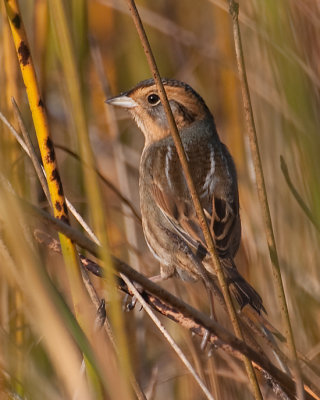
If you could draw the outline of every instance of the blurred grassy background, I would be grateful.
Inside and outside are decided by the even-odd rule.
[[[284,180],[280,167],[280,154],[284,157],[295,186],[310,208],[316,220],[320,222],[320,141],[319,100],[320,8],[318,2],[297,0],[248,0],[241,3],[240,20],[247,71],[272,217],[292,324],[298,350],[319,363],[320,340],[319,305],[320,299],[319,234],[297,204]],[[162,76],[179,79],[188,82],[205,100],[214,115],[221,139],[227,144],[236,162],[239,179],[243,242],[238,258],[239,268],[263,297],[270,321],[281,330],[281,320],[272,282],[269,256],[256,192],[237,73],[231,25],[226,2],[221,0],[177,1],[161,0],[154,2],[140,0],[138,4]],[[97,1],[74,0],[65,3],[77,64],[78,79],[85,117],[96,162],[101,172],[139,209],[138,188],[138,163],[143,144],[142,135],[124,113],[115,113],[104,105],[105,96],[97,69],[97,58],[100,52],[109,94],[115,95],[130,88],[150,75],[143,51],[124,1],[101,0]],[[31,280],[21,281],[24,273],[20,263],[25,262],[26,271],[34,264],[46,269],[66,300],[70,301],[62,258],[49,254],[45,249],[35,250],[32,237],[25,229],[9,200],[3,195],[0,211],[0,237],[7,247],[12,259],[10,266],[3,249],[1,253],[0,284],[1,349],[0,397],[5,399],[9,392],[20,394],[22,398],[45,399],[67,398],[65,383],[59,371],[59,365],[44,343],[50,341],[65,362],[59,343],[54,344],[54,337],[42,329],[41,312],[33,314],[33,308],[43,298],[35,292]],[[59,38],[59,24],[45,0],[24,0],[20,5],[49,118],[54,143],[65,146],[80,154],[78,114],[73,112],[72,94],[66,73],[69,61]],[[201,399],[203,395],[148,318],[138,309],[125,315],[126,329],[134,372],[144,389],[154,390],[154,399]],[[101,185],[110,247],[113,253],[148,275],[158,274],[158,266],[146,247],[140,225],[114,193],[105,186]],[[241,399],[250,397],[247,380],[242,366],[221,352],[209,359],[199,351],[199,342],[171,321],[162,320],[193,362],[197,370],[219,399]],[[10,99],[14,95],[33,136],[31,118],[4,10],[1,3],[0,38],[0,110],[15,126]],[[43,207],[45,201],[29,160],[11,137],[6,127],[0,122],[0,169],[21,196]],[[92,220],[82,169],[78,161],[57,148],[59,167],[65,192],[90,224]],[[112,351],[101,336],[93,350],[106,371],[109,398],[118,398],[122,376],[115,361],[108,365]],[[172,280],[164,286],[199,308],[207,310],[207,299],[200,285],[192,285]],[[100,282],[94,280],[102,296],[108,298]],[[264,398],[273,398],[273,394],[263,388]],[[51,314],[47,314],[48,326],[52,321]],[[11,232],[7,228],[11,223],[15,229]]]

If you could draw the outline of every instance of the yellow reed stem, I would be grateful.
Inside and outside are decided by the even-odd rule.
[[[49,130],[47,115],[38,85],[25,30],[21,16],[18,4],[16,0],[6,0],[5,4],[14,43],[18,58],[23,80],[25,85],[28,99],[43,163],[46,174],[48,186],[53,207],[54,216],[60,220],[69,223],[66,205],[61,181],[57,166],[54,149]],[[76,250],[71,240],[62,234],[59,234],[63,255],[66,263],[76,315],[80,315],[79,308],[84,291],[81,278]]]
[[[18,4],[16,0],[6,0],[5,4],[11,30],[28,99],[39,146],[42,160],[45,171],[53,209],[54,216],[58,219],[63,221],[69,224],[68,213],[63,190],[62,184],[58,170],[53,143],[51,139],[46,111],[41,96],[26,34]],[[66,265],[75,313],[81,327],[86,331],[86,301],[87,297],[83,286],[76,249],[71,240],[62,234],[59,234],[62,252]],[[101,385],[92,365],[86,360],[88,376],[98,398],[102,398]]]

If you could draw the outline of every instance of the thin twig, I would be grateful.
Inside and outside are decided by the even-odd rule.
[[[44,193],[46,197],[49,204],[51,205],[51,200],[46,178],[44,170],[38,159],[37,155],[34,148],[24,122],[20,111],[16,102],[13,96],[11,100],[12,102],[14,112],[19,124],[20,129],[24,139],[24,143],[22,140],[21,144],[19,140],[19,142],[30,158],[36,172]],[[27,149],[22,144],[22,142],[26,145]],[[16,139],[20,135],[15,135]]]
[[[208,250],[213,262],[213,269],[211,272],[217,276],[227,307],[232,324],[237,337],[243,340],[243,336],[234,306],[230,294],[226,279],[222,270],[219,258],[216,252],[213,239],[205,217],[195,185],[192,178],[191,172],[178,130],[168,101],[166,94],[156,63],[154,56],[137,9],[134,0],[127,0],[128,6],[141,41],[150,69],[152,72],[166,116],[182,167],[192,199],[200,225],[204,235]],[[254,395],[256,399],[263,399],[260,390],[252,365],[248,359],[244,357],[244,362]]]
[[[284,156],[280,156],[281,169],[288,186],[291,192],[298,203],[310,221],[314,226],[317,230],[319,233],[320,231],[320,225],[312,213],[310,209],[300,195],[297,190],[294,186],[290,177],[288,169],[285,161],[283,157]]]
[[[273,278],[277,294],[280,304],[280,308],[285,329],[288,345],[291,355],[295,377],[296,377],[298,398],[304,400],[304,395],[303,386],[296,348],[283,286],[278,256],[267,195],[264,178],[254,119],[245,67],[244,57],[242,47],[240,30],[238,18],[239,8],[239,4],[233,0],[229,0],[229,9],[233,22],[233,30],[236,54],[238,68],[242,92],[243,101],[249,136],[251,152],[255,170],[257,190],[262,211],[268,246],[272,263]]]
[[[98,240],[95,234],[91,228],[87,223],[69,200],[67,197],[65,197],[67,206],[69,210],[78,222],[87,233],[92,240],[96,243],[98,243]]]
[[[22,148],[30,158],[33,164],[39,180],[43,190],[50,205],[51,203],[50,196],[48,197],[49,192],[47,187],[46,174],[43,166],[37,156],[30,137],[29,133],[26,128],[20,111],[14,99],[12,97],[12,102],[14,109],[15,114],[18,120],[19,125],[22,133],[24,137],[24,141],[20,136],[13,126],[9,122],[5,116],[0,112],[0,118],[6,126],[7,126]],[[65,195],[65,200],[68,208],[75,218],[92,239],[97,243],[97,239],[95,235],[92,230],[73,205]]]
[[[124,274],[120,274],[121,277],[127,285],[129,289],[138,300],[142,306],[145,311],[149,316],[160,331],[176,353],[193,377],[205,395],[208,400],[214,400],[214,398],[209,391],[198,375],[185,355],[177,344],[151,309],[151,308],[143,298],[139,292],[133,284]]]
[[[27,146],[21,137],[15,129],[9,122],[2,112],[0,112],[0,118],[4,124],[5,124],[16,139],[25,152],[29,155]]]

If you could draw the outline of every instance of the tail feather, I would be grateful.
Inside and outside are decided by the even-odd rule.
[[[260,315],[262,310],[265,314],[266,313],[261,296],[257,292],[240,274],[237,269],[232,259],[222,259],[222,264],[231,292],[236,299],[242,309],[245,305],[250,304],[258,313]]]
[[[255,330],[259,335],[259,331],[264,342],[262,343],[267,343],[275,358],[284,372],[288,372],[288,368],[286,366],[285,358],[281,352],[275,340],[275,338],[283,342],[287,341],[280,332],[270,324],[261,312],[262,311],[267,314],[263,304],[262,299],[255,289],[240,275],[232,259],[222,259],[221,261],[230,290],[233,295],[241,307],[242,322],[246,323],[248,327],[255,328]]]

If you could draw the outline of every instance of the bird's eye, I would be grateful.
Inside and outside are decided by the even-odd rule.
[[[149,103],[149,104],[154,105],[158,104],[160,100],[159,96],[156,94],[150,94],[147,99]]]

